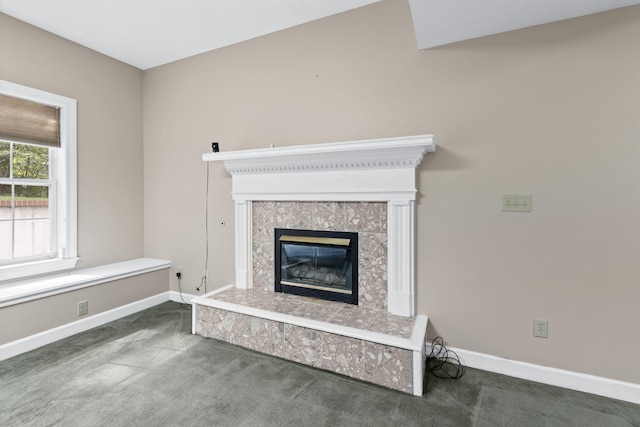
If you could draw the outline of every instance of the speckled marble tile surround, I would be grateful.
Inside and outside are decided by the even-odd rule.
[[[216,300],[277,313],[286,314],[309,319],[326,322],[342,326],[350,327],[402,338],[410,338],[413,331],[415,319],[391,314],[387,312],[348,304],[262,290],[244,290],[232,288],[216,294],[210,298]]]
[[[413,351],[406,349],[287,323],[204,305],[198,305],[194,321],[194,332],[199,335],[217,339],[257,351],[352,377],[408,393],[413,393]],[[408,339],[413,332],[414,318],[395,316],[379,310],[261,290],[248,291],[232,288],[209,297],[213,300],[326,322]]]
[[[359,236],[358,291],[358,306],[387,310],[387,202],[346,202],[252,201],[253,253],[253,289],[274,290],[274,228],[287,228],[312,230],[357,232]]]

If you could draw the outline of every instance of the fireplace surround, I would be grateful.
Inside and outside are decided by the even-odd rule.
[[[254,277],[254,258],[253,202],[305,202],[324,203],[329,202],[354,203],[381,202],[386,205],[385,227],[387,243],[385,306],[390,313],[403,316],[415,316],[415,209],[416,189],[415,170],[425,154],[436,150],[433,135],[414,136],[347,142],[212,153],[202,155],[203,161],[222,161],[226,169],[232,176],[232,196],[235,202],[235,286],[240,289],[252,289],[259,278]],[[334,227],[331,223],[323,224],[324,229]]]
[[[388,239],[387,234],[387,204],[382,202],[296,201],[252,201],[251,206],[251,267],[252,290],[260,290],[273,291],[275,282],[274,269],[275,256],[274,249],[274,229],[281,228],[330,231],[344,231],[358,234],[358,306],[388,311],[387,280]]]
[[[235,202],[235,241],[236,283],[193,300],[193,332],[273,355],[346,375],[416,395],[422,395],[427,317],[415,314],[415,170],[425,153],[434,151],[435,145],[431,135],[204,154],[204,161],[221,161],[232,176],[232,196]],[[276,292],[276,228],[354,233],[358,235],[357,288],[357,306]],[[298,252],[298,258],[310,258]]]

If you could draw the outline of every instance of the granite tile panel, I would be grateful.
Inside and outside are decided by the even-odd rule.
[[[295,298],[296,296],[287,294],[277,293],[273,291],[257,290],[244,290],[232,288],[209,297],[216,300],[269,311],[285,314],[290,314],[304,304],[300,299]]]
[[[321,300],[297,295],[277,293],[272,291],[244,290],[231,288],[210,297],[212,299],[284,314],[341,325],[404,338],[410,338],[412,333],[415,319],[391,314],[384,310],[363,306],[359,306],[337,302]]]
[[[300,317],[315,320],[330,322],[331,320],[341,308],[344,303],[338,303],[331,301],[326,301],[309,298],[305,298],[307,301],[296,299],[296,301],[305,301],[298,304],[298,307],[291,312],[291,314]]]
[[[359,258],[358,262],[359,274],[358,301],[360,305],[377,309],[386,310],[387,306],[387,258],[388,260],[387,238],[386,234],[372,233],[363,232],[359,234]]]
[[[197,334],[206,337],[218,339],[229,343],[289,360],[338,373],[409,393],[412,393],[412,355],[410,351],[293,325],[262,319],[256,317],[199,305],[197,317]],[[217,321],[215,325],[208,322]]]
[[[386,219],[386,212],[387,204],[382,202],[344,202],[342,205],[345,215],[345,225],[350,229],[359,232],[386,233],[387,226]]]
[[[365,341],[363,342],[365,355],[364,360],[363,369],[359,370],[357,378],[384,386],[390,388],[410,393],[412,393],[413,385],[413,374],[412,365],[413,355],[411,351]]]
[[[251,343],[251,317],[242,314],[230,312],[228,317],[233,320],[228,323],[232,325],[233,333],[228,334],[227,341],[233,344],[253,349],[248,343]]]
[[[283,358],[286,351],[285,336],[285,323],[267,320],[264,320],[264,332],[262,349],[257,350],[278,357]]]
[[[386,281],[382,279],[379,275],[374,274],[369,271],[359,271],[358,286],[358,302],[359,306],[372,308],[380,310],[387,310],[387,290]]]
[[[196,334],[206,337],[213,338],[225,341],[230,341],[233,333],[233,316],[230,316],[228,312],[205,306],[198,306],[198,309],[196,321]]]
[[[342,209],[338,203],[324,202],[299,202],[298,206],[300,216],[305,219],[305,228],[313,230],[336,231],[341,231],[344,229]]]
[[[322,353],[320,363],[318,367],[352,377],[358,378],[358,374],[362,368],[362,364],[364,357],[364,348],[363,341],[358,339],[329,333],[321,333],[324,335]]]
[[[291,201],[254,201],[252,211],[253,237],[252,257],[253,288],[261,290],[273,290],[275,278],[274,267],[275,260],[274,249],[274,228],[283,228],[344,231],[359,233],[359,272],[362,277],[358,280],[359,294],[359,304],[379,309],[386,309],[387,293],[387,204],[383,202],[313,202]]]
[[[372,316],[371,321],[368,325],[368,330],[373,332],[406,338],[410,338],[412,334],[414,325],[414,319],[400,316],[396,316],[386,313],[380,313],[380,311],[378,316]]]
[[[386,271],[388,246],[386,234],[378,233],[373,233],[361,232],[358,239],[359,253],[358,268],[364,271],[379,271],[381,275]]]
[[[316,367],[320,367],[321,361],[324,333],[295,325],[284,324],[285,338],[285,349],[286,353],[285,358],[296,362]]]
[[[358,310],[358,306],[347,304],[342,304],[342,306],[334,315],[330,320],[329,318],[330,323],[341,326],[351,327],[357,329],[368,330],[371,320],[366,316],[359,315],[360,311]]]
[[[284,337],[284,333],[280,330],[278,322],[247,315],[240,315],[247,319],[248,329],[242,338],[233,343],[240,346],[282,358],[282,352]]]
[[[196,333],[203,336],[214,338],[264,353],[349,376],[412,394],[413,367],[412,351],[341,335],[205,306],[198,306],[196,317]],[[307,318],[407,338],[411,336],[414,319],[391,315],[383,311],[341,303],[317,300],[291,295],[229,289],[215,295],[214,299],[258,308],[275,307],[289,314],[303,315]]]

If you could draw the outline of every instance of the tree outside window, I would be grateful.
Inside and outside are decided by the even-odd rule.
[[[53,251],[50,240],[52,224],[49,199],[51,183],[49,173],[49,148],[35,145],[6,142],[0,142],[0,261],[51,255]]]

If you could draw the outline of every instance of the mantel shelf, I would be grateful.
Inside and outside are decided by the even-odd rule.
[[[435,151],[435,144],[433,135],[420,135],[414,136],[343,142],[270,148],[213,153],[206,153],[202,155],[202,161],[223,161],[226,169],[231,175],[265,173],[299,172],[320,170],[324,171],[354,169],[396,168],[416,168],[420,163],[425,153]]]

